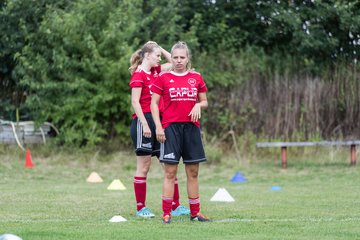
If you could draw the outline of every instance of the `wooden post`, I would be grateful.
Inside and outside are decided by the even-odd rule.
[[[281,161],[282,167],[284,170],[287,166],[287,148],[286,146],[282,146],[281,149]]]
[[[354,144],[353,143],[350,147],[351,162],[351,166],[355,166],[356,164],[356,145]]]

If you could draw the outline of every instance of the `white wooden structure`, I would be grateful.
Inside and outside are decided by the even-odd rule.
[[[11,144],[15,143],[23,150],[25,150],[24,145],[27,144],[43,143],[45,144],[51,130],[51,127],[58,135],[59,133],[56,127],[55,127],[50,123],[46,122],[37,128],[36,129],[36,124],[32,121],[23,121],[18,123],[10,121],[5,121],[0,119],[0,143]]]

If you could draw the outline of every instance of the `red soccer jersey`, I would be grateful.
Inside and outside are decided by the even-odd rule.
[[[151,72],[147,72],[140,68],[137,68],[130,78],[130,82],[129,84],[130,88],[134,88],[137,87],[142,88],[140,99],[139,101],[142,109],[143,113],[147,113],[151,112],[150,107],[151,102],[151,98],[152,92],[151,94],[150,88],[154,81],[158,76],[161,70],[161,65],[158,66],[153,68],[151,68]],[[132,119],[136,118],[136,114],[134,113],[133,112]]]
[[[163,128],[165,128],[173,122],[191,122],[191,118],[192,117],[188,116],[191,111],[193,107],[198,101],[198,93],[206,92],[207,88],[205,83],[202,77],[199,73],[194,71],[192,71],[181,74],[173,72],[165,72],[161,73],[159,77],[155,81],[151,88],[151,91],[158,94],[162,97],[163,101],[162,124]],[[200,127],[200,121],[198,121],[193,123],[199,127]]]

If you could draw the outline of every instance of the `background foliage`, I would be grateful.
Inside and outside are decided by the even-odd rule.
[[[131,0],[57,1],[7,0],[0,4],[0,29],[2,33],[0,40],[0,118],[16,120],[16,110],[20,112],[20,119],[30,119],[38,121],[51,121],[61,130],[60,143],[80,145],[97,144],[117,137],[124,144],[128,143],[128,127],[131,113],[128,83],[130,75],[128,71],[130,54],[149,39],[154,40],[168,50],[177,40],[184,40],[191,46],[194,68],[202,73],[210,89],[209,95],[210,107],[205,113],[203,129],[212,136],[220,136],[234,129],[237,134],[252,133],[259,137],[289,139],[330,138],[358,138],[360,134],[358,120],[360,116],[358,65],[360,38],[360,3],[356,1],[333,0],[327,1],[255,1],[241,0],[219,1]]]

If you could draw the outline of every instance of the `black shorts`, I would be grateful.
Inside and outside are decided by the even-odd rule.
[[[131,123],[131,127],[130,131],[132,140],[136,155],[139,156],[145,156],[150,155],[159,157],[160,149],[160,144],[156,139],[155,125],[152,117],[151,113],[146,113],[144,114],[148,124],[151,131],[151,137],[147,138],[143,136],[143,128],[142,124],[138,118],[133,119]]]
[[[173,164],[178,164],[182,156],[184,164],[193,164],[202,162],[206,161],[204,149],[202,142],[200,129],[192,123],[187,122],[185,123],[173,123],[167,127],[166,126],[165,133],[166,141],[160,145],[160,162],[164,163]]]

